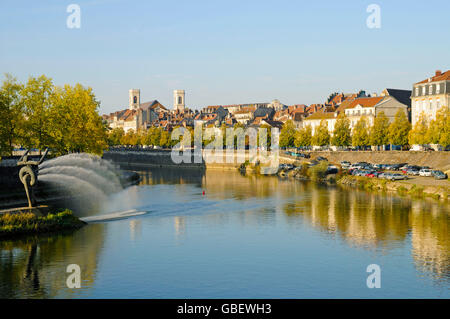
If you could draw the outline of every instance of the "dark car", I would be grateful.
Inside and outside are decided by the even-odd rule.
[[[318,161],[328,161],[327,158],[320,156],[315,159]]]
[[[333,165],[329,165],[327,169],[327,174],[337,174],[339,170],[338,169],[337,167]]]
[[[434,170],[431,172],[433,177],[436,179],[447,179],[448,175],[443,172],[438,170]]]

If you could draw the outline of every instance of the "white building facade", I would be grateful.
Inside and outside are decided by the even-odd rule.
[[[434,76],[413,85],[413,89],[411,99],[412,100],[411,115],[412,124],[415,125],[422,114],[426,117],[428,121],[435,119],[438,110],[443,107],[449,108],[450,102],[450,71],[442,72],[438,70]]]

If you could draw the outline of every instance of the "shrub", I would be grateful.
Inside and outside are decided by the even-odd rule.
[[[308,175],[311,179],[312,180],[316,181],[319,180],[326,178],[328,166],[328,162],[326,161],[320,161],[318,164],[308,169]]]
[[[0,236],[4,236],[34,233],[42,233],[61,230],[78,228],[82,227],[85,223],[76,218],[70,210],[63,210],[65,211],[44,216],[37,216],[36,214],[29,212],[14,213],[14,214],[7,213],[0,216]]]

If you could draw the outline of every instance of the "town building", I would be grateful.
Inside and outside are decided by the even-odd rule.
[[[173,94],[174,98],[174,110],[177,110],[183,112],[185,109],[185,90],[174,90]]]
[[[394,121],[395,116],[399,109],[404,111],[406,115],[408,112],[408,105],[400,102],[392,95],[386,95],[386,91],[384,96],[349,98],[342,102],[336,107],[330,106],[326,106],[315,112],[309,116],[303,119],[303,126],[310,125],[314,134],[316,128],[325,120],[329,131],[331,134],[333,131],[339,114],[344,113],[349,120],[351,130],[355,127],[357,122],[363,117],[367,120],[368,125],[371,126],[374,124],[375,117],[382,112],[386,115],[390,122]],[[395,94],[394,90],[388,89],[385,90],[390,90],[391,94]]]
[[[153,126],[160,121],[160,119],[165,117],[168,111],[159,101],[155,100],[143,103],[140,103],[140,89],[129,89],[129,104],[128,109],[118,111],[102,116],[103,119],[111,129],[122,128],[126,133],[130,130],[139,131],[137,130],[146,129],[151,126]]]
[[[445,106],[445,107],[449,108],[450,104],[450,70],[443,73],[439,70],[434,74],[435,75],[419,82],[414,84],[411,97],[412,102],[411,113],[412,124],[415,125],[418,121],[421,115],[424,114],[428,120],[432,120],[436,118],[436,114],[439,109]]]

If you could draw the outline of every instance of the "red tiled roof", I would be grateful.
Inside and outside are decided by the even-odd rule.
[[[450,70],[449,70],[445,72],[436,71],[436,72],[435,76],[432,77],[416,83],[416,84],[420,84],[425,83],[434,82],[446,80],[450,80]],[[428,80],[431,79],[430,81]]]
[[[379,103],[380,101],[384,99],[384,97],[380,96],[382,97],[374,97],[362,98],[358,98],[354,100],[351,101],[350,106],[349,104],[347,108],[353,108],[359,105],[363,107],[372,107]]]

